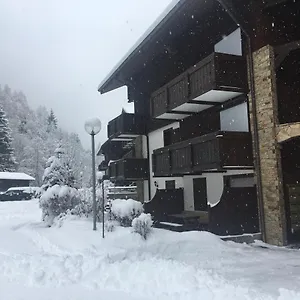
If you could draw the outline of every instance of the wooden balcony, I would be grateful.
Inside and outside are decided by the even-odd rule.
[[[213,133],[198,137],[155,150],[153,154],[153,168],[154,176],[160,177],[188,175],[198,174],[208,170],[223,171],[227,169],[240,167],[241,168],[251,168],[253,165],[252,146],[250,133],[244,132],[224,132],[220,131]]]
[[[194,113],[202,111],[215,105],[219,105],[228,100],[247,92],[247,66],[245,58],[241,56],[232,55],[220,53],[213,53],[198,63],[152,94],[151,99],[151,113],[153,118],[164,119],[169,119],[180,120]]]
[[[113,140],[124,141],[129,141],[140,135],[146,134],[145,133],[145,125],[146,123],[143,117],[135,114],[127,113],[123,113],[117,117],[109,122],[107,128],[108,138]]]
[[[109,176],[111,181],[129,181],[144,180],[148,179],[149,171],[148,159],[126,158],[114,162],[109,165]]]

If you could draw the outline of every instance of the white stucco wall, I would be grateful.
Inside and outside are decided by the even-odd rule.
[[[207,197],[208,205],[214,206],[218,204],[222,195],[224,186],[223,178],[225,174],[225,176],[239,174],[249,174],[253,173],[253,170],[229,170],[225,173],[205,173],[201,175],[193,176],[183,176],[184,198],[184,209],[188,211],[194,211],[194,206],[193,183],[193,179],[198,178],[206,178],[207,184]]]
[[[159,148],[164,147],[163,132],[163,131],[167,129],[174,128],[174,129],[179,127],[179,122],[175,122],[173,123],[168,125],[151,132],[148,136],[149,140],[149,165],[150,175],[151,195],[151,199],[152,199],[156,192],[156,188],[154,184],[155,180],[158,184],[158,188],[160,189],[164,189],[165,187],[165,181],[168,180],[175,180],[175,182],[176,188],[183,187],[183,182],[182,177],[159,177],[153,178],[154,174],[152,171],[152,155],[154,150]]]
[[[220,112],[220,116],[221,130],[224,131],[234,131],[249,132],[248,111],[247,102],[243,103],[233,107]]]
[[[147,158],[148,157],[147,142],[147,138],[144,134],[142,137],[142,152],[143,158]]]
[[[229,35],[225,37],[219,42],[215,45],[215,52],[230,54],[242,56],[242,48],[241,31],[239,27],[238,29],[237,29]]]
[[[148,180],[144,180],[143,182],[144,194],[144,202],[148,202],[150,201],[149,196],[149,189]]]

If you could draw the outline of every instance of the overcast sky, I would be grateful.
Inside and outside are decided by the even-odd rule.
[[[106,138],[106,126],[108,121],[119,114],[126,105],[126,89],[123,88],[101,96],[97,91],[97,86],[107,74],[118,62],[172,0],[13,0],[0,0],[0,85],[8,84],[12,89],[21,90],[26,94],[29,104],[34,108],[43,105],[54,110],[60,124],[64,129],[79,133],[85,147],[89,148],[89,138],[83,129],[85,120],[92,117],[99,117],[103,124],[103,129],[96,142],[104,142]]]

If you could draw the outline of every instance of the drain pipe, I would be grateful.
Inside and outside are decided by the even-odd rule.
[[[257,191],[259,207],[259,212],[260,228],[262,235],[263,241],[266,241],[266,235],[264,215],[263,194],[262,187],[261,166],[260,161],[259,138],[258,134],[257,113],[256,96],[254,78],[254,67],[253,62],[251,41],[250,36],[246,30],[241,26],[237,20],[231,12],[226,3],[222,0],[218,0],[221,5],[231,18],[236,24],[241,29],[245,36],[247,41],[247,47],[248,57],[247,55],[249,69],[249,73],[250,91],[252,102],[253,131],[254,143],[254,150],[256,158],[255,160],[255,165],[257,180]]]

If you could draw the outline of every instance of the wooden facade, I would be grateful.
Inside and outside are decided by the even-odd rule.
[[[256,187],[241,187],[239,188],[225,187],[219,204],[213,207],[209,208],[209,230],[214,233],[222,236],[231,235],[238,235],[248,233],[255,233],[259,232],[258,206],[256,196]]]
[[[144,180],[148,179],[149,171],[149,164],[148,159],[128,158],[124,158],[117,161],[113,162],[109,165],[109,176],[112,182],[113,181],[129,181]]]
[[[107,130],[108,137],[109,139],[116,138],[132,138],[141,135],[145,134],[146,130],[145,124],[146,125],[145,119],[141,116],[136,114],[128,113],[122,113],[117,117],[112,120],[108,123]]]
[[[151,114],[153,118],[159,117],[165,113],[176,112],[176,108],[185,103],[198,104],[202,104],[208,106],[215,105],[220,103],[212,101],[207,101],[204,96],[202,100],[195,100],[202,95],[212,90],[223,91],[230,91],[240,93],[247,91],[247,80],[246,63],[245,58],[241,56],[231,55],[220,53],[212,53],[211,55],[205,58],[198,63],[181,74],[170,82],[153,93],[151,99]],[[231,98],[231,94],[228,94],[227,100]]]
[[[251,142],[251,137],[249,133],[237,132],[223,132],[219,131],[214,133],[198,137],[181,142],[162,148],[155,150],[153,154],[153,169],[155,176],[175,176],[187,174],[197,174],[212,169],[222,171],[224,168],[232,166],[249,167],[249,168],[253,167],[253,162]]]
[[[184,209],[184,200],[183,189],[171,189],[173,190],[165,189],[157,189],[156,193],[152,200],[144,204],[144,209],[146,213],[151,213],[155,221],[167,221],[170,214],[177,214],[181,213]]]

